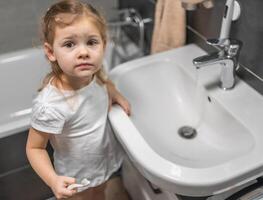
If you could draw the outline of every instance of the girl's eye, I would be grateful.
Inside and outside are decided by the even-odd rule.
[[[94,46],[93,45],[99,44],[99,41],[95,39],[92,39],[88,41],[88,45]]]
[[[75,45],[74,44],[73,42],[65,42],[63,46],[68,47],[66,48],[71,48]]]

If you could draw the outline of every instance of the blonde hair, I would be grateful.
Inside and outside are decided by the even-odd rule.
[[[105,47],[107,42],[107,28],[106,21],[94,7],[87,3],[83,3],[77,0],[61,0],[50,7],[46,12],[42,19],[41,26],[41,39],[43,43],[47,43],[53,46],[55,31],[56,26],[65,27],[72,24],[79,18],[84,16],[89,18],[94,24],[98,29],[102,39]],[[43,81],[43,83],[39,90],[40,91],[45,87],[52,77],[54,77],[62,83],[61,78],[62,71],[57,62],[51,62],[50,60],[51,66],[51,72],[47,74]],[[104,84],[107,80],[106,75],[101,68],[95,75]]]

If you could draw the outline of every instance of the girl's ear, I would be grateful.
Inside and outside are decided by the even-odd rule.
[[[51,62],[55,62],[56,60],[56,56],[55,58],[54,52],[52,47],[49,43],[45,42],[44,45],[44,50],[47,57]]]

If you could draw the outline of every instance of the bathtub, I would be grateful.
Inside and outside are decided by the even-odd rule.
[[[43,78],[50,68],[49,64],[44,55],[42,48],[33,48],[0,55],[0,96],[1,94],[0,103],[0,138],[1,138],[20,132],[27,130],[29,127],[32,102],[33,99],[37,93],[37,90],[41,84]]]
[[[23,199],[45,199],[48,197],[52,196],[52,191],[41,181],[33,170],[28,162],[25,152],[28,130],[30,126],[30,119],[32,102],[33,98],[37,95],[37,91],[41,84],[43,78],[50,68],[50,66],[44,55],[43,51],[40,47],[36,48],[26,49],[10,53],[0,55],[0,127],[0,182],[4,185],[13,185],[7,189],[1,190],[0,199],[15,199],[20,196]],[[52,155],[52,150],[49,144],[48,146],[48,152],[51,157]]]

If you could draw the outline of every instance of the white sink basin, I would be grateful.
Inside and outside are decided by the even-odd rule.
[[[132,114],[129,118],[118,106],[114,106],[110,114],[110,120],[117,136],[133,163],[145,177],[160,187],[169,191],[188,196],[203,196],[221,193],[262,175],[263,163],[262,155],[263,149],[262,121],[263,111],[263,97],[242,81],[238,80],[236,87],[229,91],[224,91],[217,86],[219,81],[220,66],[210,66],[196,71],[192,63],[192,59],[206,53],[195,45],[189,45],[184,47],[162,53],[149,56],[120,65],[111,72],[111,78],[119,89],[130,102],[132,107]],[[179,129],[185,126],[193,127],[196,131],[187,133],[185,138],[179,134]],[[190,135],[194,133],[192,138],[186,138]]]

